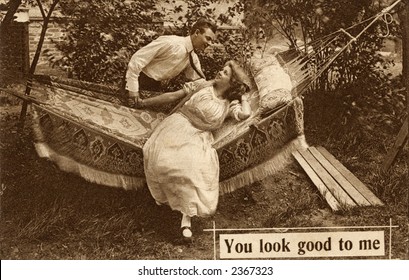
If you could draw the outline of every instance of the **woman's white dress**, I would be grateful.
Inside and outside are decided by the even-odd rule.
[[[219,165],[217,153],[212,144],[214,140],[211,131],[220,127],[226,117],[230,114],[236,118],[241,105],[234,101],[230,103],[215,96],[213,87],[207,87],[194,94],[178,111],[165,119],[159,124],[143,147],[144,163],[144,168],[148,186],[153,198],[161,204],[168,204],[173,210],[177,210],[189,216],[207,216],[213,214],[217,207],[219,192]]]

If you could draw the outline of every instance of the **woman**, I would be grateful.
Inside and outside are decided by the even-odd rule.
[[[229,114],[238,120],[243,120],[249,117],[251,113],[251,109],[244,92],[249,87],[243,82],[248,80],[242,69],[235,62],[231,61],[217,74],[212,84],[194,93],[188,101],[173,114],[168,117],[157,126],[143,148],[145,174],[150,192],[158,204],[168,204],[172,209],[182,212],[181,228],[183,237],[191,239],[191,217],[196,216],[204,217],[214,214],[218,202],[219,186],[219,164],[216,150],[212,147],[213,137],[211,131],[220,127],[225,119]],[[180,91],[166,94],[170,101],[181,97],[184,93]]]

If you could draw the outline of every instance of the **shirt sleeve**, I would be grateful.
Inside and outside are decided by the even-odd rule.
[[[240,113],[242,109],[241,103],[237,100],[234,100],[230,103],[229,108],[229,115],[238,121],[240,121],[239,115],[239,111]]]
[[[165,40],[159,38],[153,41],[147,45],[138,50],[131,58],[129,62],[126,74],[126,89],[130,91],[139,92],[139,84],[138,80],[140,73],[146,65],[148,65],[154,58],[158,56],[162,53],[166,51],[170,44],[167,44]]]

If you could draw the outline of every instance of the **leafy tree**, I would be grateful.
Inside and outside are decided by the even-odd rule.
[[[110,83],[119,84],[125,72],[126,65],[132,53],[162,33],[160,28],[156,27],[151,15],[155,12],[155,1],[146,1],[142,0],[132,1],[116,0],[112,1],[102,0],[88,1],[62,0],[60,5],[62,14],[66,16],[60,20],[66,28],[66,35],[64,39],[58,46],[65,56],[54,63],[69,68],[73,76],[79,79],[100,83]]]
[[[247,53],[245,51],[249,45],[246,35],[245,29],[241,26],[235,26],[233,20],[240,16],[244,11],[244,7],[241,2],[229,5],[226,13],[221,13],[216,9],[216,5],[222,1],[216,0],[186,0],[183,5],[177,6],[172,9],[163,9],[162,12],[165,15],[172,15],[176,13],[181,14],[173,23],[167,31],[168,33],[181,35],[185,36],[189,34],[189,29],[198,19],[203,17],[212,20],[218,26],[230,26],[233,28],[219,28],[217,32],[217,38],[215,43],[203,53],[197,53],[202,63],[204,72],[207,78],[213,78],[216,74],[228,60],[234,59],[242,63],[245,62]],[[179,87],[180,77],[174,80],[174,88]],[[175,1],[166,0],[165,2],[170,3]]]
[[[60,20],[66,27],[66,35],[63,41],[57,44],[64,55],[63,58],[53,61],[54,65],[62,66],[69,69],[72,75],[78,79],[95,82],[119,85],[121,82],[131,55],[137,50],[159,36],[165,33],[169,34],[188,35],[190,26],[200,17],[212,19],[219,24],[228,22],[234,15],[226,16],[218,16],[214,5],[218,0],[201,1],[197,0],[189,0],[177,5],[175,1],[167,0],[168,6],[158,10],[158,1],[146,1],[142,0],[130,1],[115,0],[111,1],[103,0],[97,0],[88,2],[72,0],[62,0],[60,5],[62,14],[66,16]],[[231,47],[227,49],[229,55],[226,55],[226,50],[222,47],[215,47],[210,54],[199,54],[207,76],[212,77],[225,61],[233,57],[238,57],[234,53],[235,48]],[[175,14],[182,15],[167,28],[163,28],[161,19]],[[241,44],[225,31],[221,40],[229,46]]]
[[[212,49],[210,53],[200,55],[207,76],[212,77],[225,61],[233,58],[244,62],[256,48],[250,43],[261,28],[267,37],[281,35],[287,39],[290,47],[294,47],[301,42],[311,42],[342,28],[346,28],[374,15],[381,8],[370,0],[359,1],[351,0],[326,1],[320,0],[280,0],[236,1],[225,14],[218,14],[213,5],[219,0],[187,0],[180,6],[174,1],[166,0],[174,6],[157,11],[155,7],[156,1],[115,1],[98,0],[90,2],[71,0],[62,0],[61,7],[62,13],[66,15],[65,22],[67,29],[66,37],[60,47],[65,56],[56,63],[69,67],[76,78],[96,82],[119,84],[131,55],[138,49],[165,32],[174,34],[187,35],[189,26],[199,17],[205,16],[212,19],[219,24],[229,24],[234,17],[245,12],[244,23],[246,27],[236,30],[221,30],[218,34],[221,47]],[[345,87],[370,77],[371,81],[361,86],[380,85],[384,80],[381,69],[387,66],[385,61],[376,52],[382,47],[383,37],[378,35],[385,32],[385,24],[376,24],[336,60],[328,70],[315,85],[317,89],[327,90]],[[181,14],[174,24],[165,30],[156,25],[152,18],[163,18],[167,15],[176,13]],[[325,51],[321,51],[318,59],[325,61],[337,47],[345,45],[350,38],[345,36]],[[389,26],[391,32],[396,32],[396,27]]]
[[[372,127],[376,124],[381,124],[389,126],[394,123],[399,123],[404,109],[404,95],[397,92],[392,92],[392,87],[401,87],[396,84],[399,80],[391,80],[384,70],[393,62],[382,57],[379,53],[384,43],[385,35],[401,36],[394,20],[389,16],[377,21],[339,56],[310,88],[310,94],[306,94],[306,108],[317,108],[317,100],[327,100],[330,106],[337,106],[339,124],[349,124],[349,128],[353,129],[353,124],[357,124],[357,131],[362,132],[362,127]],[[310,44],[340,29],[358,25],[349,31],[352,36],[356,36],[370,22],[365,20],[370,18],[395,1],[391,0],[360,1],[348,0],[327,1],[323,0],[260,0],[246,1],[242,0],[246,11],[245,24],[255,35],[261,29],[269,40],[279,37],[285,37],[290,49],[305,42],[316,51],[318,45]],[[352,39],[346,34],[324,49],[320,49],[314,61],[315,65],[321,65],[331,57],[336,49],[342,47]],[[392,13],[401,10],[402,6],[396,6]],[[307,50],[300,48],[301,53]]]
[[[29,95],[31,91],[32,85],[31,77],[35,72],[36,67],[41,54],[41,51],[50,19],[54,11],[60,0],[47,0],[43,1],[37,0],[26,0],[22,1],[18,0],[10,0],[7,5],[8,10],[6,15],[3,19],[1,23],[0,29],[0,39],[4,34],[7,30],[10,24],[14,18],[14,15],[21,3],[22,4],[37,5],[40,9],[43,20],[40,37],[37,46],[33,59],[30,66],[26,88],[25,95]],[[28,102],[24,101],[22,107],[20,117],[20,128],[24,125],[25,118],[27,110],[27,103]],[[46,4],[47,5],[47,9],[43,6]]]
[[[375,6],[372,0],[359,1],[349,0],[326,1],[320,0],[309,1],[303,0],[260,0],[256,6],[252,5],[253,9],[249,9],[246,18],[246,25],[253,30],[260,28],[264,29],[267,37],[279,34],[287,39],[289,47],[293,48],[305,42],[304,51],[309,46],[319,49],[316,64],[321,65],[334,53],[335,49],[343,46],[351,39],[347,34],[323,50],[320,44],[316,45],[308,44],[316,41],[325,36],[341,29],[355,25],[379,12],[380,8]],[[359,80],[362,75],[374,75],[381,79],[381,71],[386,62],[376,53],[382,48],[384,37],[379,34],[386,33],[385,26],[379,21],[368,30],[359,39],[332,64],[328,71],[323,73],[320,80],[315,85],[317,89],[329,90],[345,86]],[[350,32],[352,36],[356,36],[365,25],[361,25]],[[396,33],[396,26],[389,24],[389,30]],[[327,77],[338,77],[331,79]]]

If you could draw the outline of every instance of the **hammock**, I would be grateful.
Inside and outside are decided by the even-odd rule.
[[[218,153],[220,166],[220,194],[227,193],[273,174],[287,165],[292,159],[291,153],[296,149],[307,148],[304,135],[302,94],[325,72],[329,79],[333,75],[327,70],[333,61],[358,38],[369,26],[394,7],[398,1],[374,17],[349,28],[340,30],[295,49],[277,53],[268,52],[252,58],[249,64],[254,81],[254,85],[249,95],[253,114],[250,118],[242,122],[226,121],[220,129],[214,132],[215,141],[214,146]],[[32,105],[35,144],[38,154],[55,162],[62,170],[75,173],[92,182],[127,189],[136,189],[145,186],[142,147],[156,125],[167,116],[164,112],[149,110],[139,110],[122,106],[125,98],[119,89],[76,80],[45,76],[36,76],[32,84],[32,92],[39,97]],[[343,47],[333,48],[334,42],[338,42],[342,37],[349,40]],[[353,29],[368,22],[372,21],[355,36],[351,35]],[[325,54],[326,60],[315,59]]]
[[[33,122],[36,149],[40,157],[48,158],[57,164],[64,171],[76,173],[89,181],[104,185],[129,189],[141,188],[145,185],[142,147],[156,125],[167,116],[164,112],[170,108],[155,108],[159,111],[134,109],[123,106],[125,97],[119,89],[76,80],[45,76],[36,76],[32,86],[33,95],[45,97],[39,102],[32,104]],[[286,53],[261,57],[254,57],[249,65],[254,82],[249,98],[253,114],[249,119],[238,123],[233,120],[227,120],[220,129],[214,132],[214,147],[217,151],[220,165],[220,193],[227,193],[266,177],[283,168],[292,161],[292,152],[298,149],[307,147],[304,135],[303,118],[303,105],[300,95],[300,86],[304,85],[303,77],[308,77],[304,74],[308,69],[303,64],[296,66],[299,60],[295,60]],[[147,97],[152,93],[140,92]],[[260,104],[264,105],[263,111]]]
[[[104,185],[132,189],[143,187],[145,183],[143,165],[142,147],[157,124],[167,116],[163,112],[133,109],[120,105],[122,98],[116,94],[103,93],[105,89],[94,84],[81,82],[81,86],[74,80],[43,76],[37,78],[33,86],[33,95],[43,94],[44,98],[36,104],[32,104],[34,134],[36,150],[40,156],[48,158],[57,164],[62,170],[75,173],[92,182]],[[215,139],[214,146],[218,153],[220,165],[220,193],[230,192],[249,183],[259,180],[288,164],[292,151],[306,145],[303,132],[303,111],[301,98],[295,98],[288,106],[284,106],[265,117],[254,115],[245,121],[238,123],[230,119],[218,130],[214,133]],[[250,94],[250,100],[253,111],[257,113],[258,93],[255,88]]]

